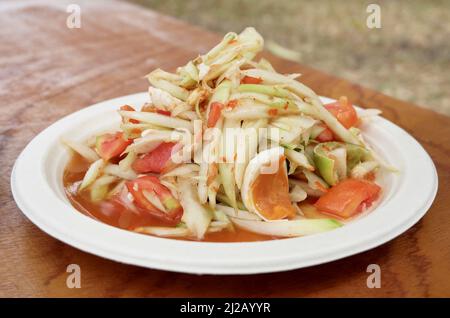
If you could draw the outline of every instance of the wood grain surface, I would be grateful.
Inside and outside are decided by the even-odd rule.
[[[402,127],[419,141],[429,153],[437,166],[439,177],[439,192],[432,207],[423,219],[407,232],[390,242],[370,251],[327,264],[293,271],[272,274],[241,276],[200,276],[152,270],[121,264],[82,252],[56,240],[39,230],[17,208],[10,191],[10,175],[13,164],[20,152],[31,139],[54,121],[83,107],[103,100],[147,90],[147,82],[141,77],[158,66],[169,71],[211,47],[220,36],[137,6],[122,2],[100,1],[75,1],[81,5],[81,29],[66,28],[66,7],[69,1],[1,1],[0,6],[0,153],[0,296],[113,297],[143,296],[242,297],[347,297],[351,296],[374,297],[450,296],[450,118],[389,97],[305,66],[292,63],[266,55],[281,72],[302,72],[302,81],[322,95],[335,98],[345,94],[355,103],[364,107],[376,107],[383,110],[383,116]],[[366,288],[366,267],[372,263],[381,265],[382,285],[380,289]],[[66,267],[73,263],[81,265],[81,289],[66,288]]]

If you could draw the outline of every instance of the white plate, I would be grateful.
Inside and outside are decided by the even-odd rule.
[[[393,164],[401,171],[396,174],[385,174],[380,181],[383,187],[383,196],[374,211],[336,230],[311,236],[259,242],[229,243],[218,243],[183,241],[147,236],[119,229],[94,220],[76,210],[70,203],[65,195],[62,182],[63,170],[69,159],[69,151],[59,142],[62,135],[80,141],[93,134],[112,128],[113,124],[118,125],[120,120],[115,110],[124,104],[140,106],[148,99],[146,92],[110,100],[85,108],[58,121],[43,131],[30,142],[17,159],[11,177],[12,192],[18,206],[31,221],[48,234],[70,245],[90,253],[119,262],[157,269],[200,274],[249,274],[281,271],[315,265],[349,256],[378,246],[398,236],[416,223],[430,207],[437,190],[437,175],[433,162],[418,142],[402,129],[383,118],[376,118],[362,128],[366,139],[384,159]],[[322,98],[325,103],[333,100]]]

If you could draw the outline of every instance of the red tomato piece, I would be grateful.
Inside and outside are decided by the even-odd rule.
[[[315,139],[320,142],[325,142],[332,141],[335,139],[332,130],[327,127],[324,124],[325,128]]]
[[[131,181],[127,181],[126,184],[128,190],[134,198],[134,202],[137,207],[143,211],[148,213],[162,220],[175,224],[180,221],[183,211],[182,207],[176,198],[172,194],[168,188],[161,184],[158,178],[154,176],[143,176]],[[154,206],[147,198],[144,191],[150,194],[154,194],[160,200],[166,211],[162,211]]]
[[[169,164],[173,148],[177,144],[173,142],[162,142],[159,146],[149,153],[146,154],[142,157],[137,159],[133,162],[132,167],[137,173],[161,173]]]
[[[127,147],[132,141],[132,140],[125,139],[122,132],[115,133],[109,133],[101,135],[96,138],[96,150],[100,157],[106,161],[110,159],[120,155]]]
[[[241,84],[260,84],[263,80],[260,78],[248,76],[244,76],[241,80]]]
[[[358,117],[355,109],[345,96],[342,96],[338,101],[328,104],[324,105],[327,110],[332,113],[345,128],[349,128],[357,125],[358,121]]]
[[[213,102],[210,107],[209,115],[208,116],[207,127],[210,128],[214,127],[220,118],[222,109],[224,108],[224,105],[222,103],[218,102]]]
[[[367,207],[369,207],[378,197],[381,190],[380,186],[372,182],[365,180],[349,179],[345,179],[334,186],[325,193],[315,204],[317,209],[323,212],[335,215],[342,218],[348,218],[360,212]]]

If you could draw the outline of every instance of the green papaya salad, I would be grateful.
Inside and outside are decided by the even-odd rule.
[[[282,74],[277,72],[267,59],[257,57],[263,48],[264,40],[254,28],[247,28],[239,34],[229,32],[215,47],[178,68],[173,73],[157,69],[146,75],[150,84],[147,103],[140,105],[124,105],[117,111],[122,120],[118,129],[93,136],[85,141],[64,140],[86,163],[86,168],[78,179],[71,180],[66,190],[87,210],[106,205],[123,218],[124,213],[145,218],[146,222],[134,222],[126,228],[136,232],[166,237],[206,240],[215,233],[226,233],[230,237],[243,230],[273,238],[309,235],[338,228],[373,205],[383,191],[377,180],[378,171],[389,168],[364,140],[360,125],[381,113],[376,109],[356,110],[347,97],[343,96],[336,101],[325,105],[314,91],[299,81],[300,74]]]

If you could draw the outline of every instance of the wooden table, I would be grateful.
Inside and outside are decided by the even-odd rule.
[[[131,4],[119,2],[113,4],[99,1],[74,1],[81,4],[81,29],[68,29],[65,23],[68,15],[64,1],[3,1],[0,5],[0,92],[1,96],[0,119],[1,126],[0,149],[1,154],[0,193],[0,296],[170,296],[297,297],[450,296],[450,118],[392,98],[313,69],[268,56],[280,72],[299,72],[303,74],[302,80],[319,94],[335,98],[345,94],[359,106],[382,108],[385,117],[407,130],[426,148],[437,166],[439,177],[439,191],[433,206],[421,221],[398,238],[373,250],[324,265],[282,273],[242,276],[199,276],[152,270],[121,264],[82,252],[52,238],[38,229],[19,211],[12,198],[9,179],[14,160],[27,143],[38,133],[54,121],[85,106],[107,99],[146,90],[147,83],[142,76],[157,67],[171,70],[212,46],[220,36]],[[380,264],[382,274],[382,286],[379,290],[366,288],[366,267],[372,263]],[[68,289],[66,285],[66,266],[72,263],[81,265],[82,289]]]

